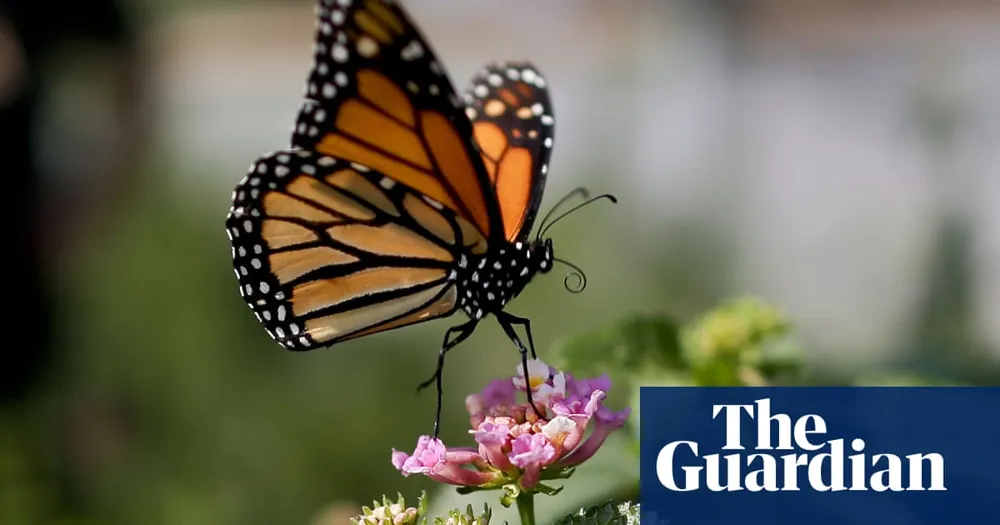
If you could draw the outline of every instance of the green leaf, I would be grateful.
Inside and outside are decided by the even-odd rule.
[[[606,372],[616,386],[614,390],[621,388],[629,389],[639,376],[654,376],[661,372],[682,368],[680,338],[678,326],[673,320],[661,315],[645,314],[633,314],[604,328],[590,331],[566,338],[555,344],[555,351],[547,354],[554,356],[552,365],[559,369],[569,371],[577,377],[596,377]]]
[[[628,502],[617,505],[609,501],[602,504],[586,507],[557,521],[553,525],[631,525],[639,523],[639,506]]]

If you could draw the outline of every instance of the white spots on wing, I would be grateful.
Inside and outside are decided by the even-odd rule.
[[[520,276],[522,276],[522,277],[527,275],[528,273],[528,269],[529,268],[525,267],[521,269]]]
[[[348,77],[346,73],[342,71],[338,71],[334,76],[334,83],[341,87],[346,87],[348,83]]]
[[[256,169],[257,173],[261,174],[265,174],[267,171],[267,165],[263,163],[258,163]]]
[[[322,123],[325,120],[326,114],[324,110],[320,109],[321,110],[317,110],[314,116],[314,120],[318,123]]]
[[[284,153],[277,155],[275,158],[278,162],[282,164],[286,164],[288,163],[290,159],[289,155],[288,155]]]
[[[495,270],[500,270],[502,267],[501,263],[498,261],[496,262],[495,262],[493,266]]]
[[[436,209],[441,210],[445,207],[439,202],[438,201],[426,196],[424,196],[425,201],[429,204]]]
[[[520,78],[520,72],[516,69],[512,68],[508,68],[506,71],[507,76],[510,80],[514,81],[518,81]]]
[[[345,14],[341,11],[335,10],[330,14],[331,21],[334,25],[339,26],[343,24],[345,20]]]
[[[324,35],[325,35],[329,36],[332,32],[332,27],[329,23],[325,22],[321,22],[320,25],[320,32]]]
[[[475,120],[477,115],[477,111],[472,107],[467,107],[465,111],[467,116],[470,120]]]
[[[554,118],[550,115],[544,115],[541,117],[541,121],[543,125],[550,126],[554,123]]]
[[[301,171],[305,173],[310,175],[314,175],[316,171],[316,169],[314,165],[308,164],[306,164],[301,167]]]
[[[259,285],[259,289],[262,294],[266,294],[270,291],[270,287],[268,283],[262,281]]]
[[[279,166],[275,168],[275,174],[279,177],[283,177],[287,175],[290,171],[288,167],[286,166]]]
[[[544,109],[541,103],[536,103],[531,106],[531,112],[536,116],[541,115],[544,111]]]
[[[400,55],[401,58],[406,61],[410,61],[418,59],[424,56],[424,49],[418,40],[413,40],[401,50]],[[433,61],[432,64],[436,64]]]
[[[346,62],[349,56],[349,53],[346,46],[340,42],[334,44],[331,53],[331,57],[337,62],[342,63]]]
[[[246,219],[243,223],[244,230],[248,233],[251,233],[253,230],[253,225],[251,221]]]
[[[364,173],[370,171],[370,170],[367,166],[358,163],[352,162],[350,166],[356,170],[356,171]]]
[[[521,75],[522,80],[527,83],[533,84],[538,76],[534,70],[525,68],[522,72]]]
[[[493,73],[488,76],[487,80],[489,84],[495,87],[498,87],[502,85],[503,81],[502,77],[495,73]]]
[[[325,156],[318,158],[317,162],[318,166],[327,167],[333,166],[336,162],[332,157]]]
[[[384,189],[389,190],[395,186],[396,182],[392,179],[388,177],[383,177],[379,183]]]
[[[259,270],[262,266],[260,259],[256,258],[251,259],[251,265],[254,269],[258,269]]]
[[[428,66],[431,71],[435,74],[437,75],[441,75],[443,74],[443,70],[440,65],[437,61],[431,61]]]
[[[336,89],[334,85],[328,82],[323,84],[322,93],[325,98],[329,99],[333,98],[336,94]]]
[[[548,169],[548,165],[547,164],[543,164],[541,168],[541,172],[543,175],[547,174]]]
[[[279,321],[284,321],[286,316],[286,307],[283,305],[279,305],[277,309],[277,317]],[[283,299],[283,295],[280,291],[279,293],[275,295],[275,298],[280,300]]]
[[[488,95],[488,89],[485,85],[481,84],[477,84],[473,89],[473,93],[476,97],[483,98]]]
[[[325,76],[329,71],[329,67],[327,63],[325,62],[321,62],[316,66],[316,70],[319,75],[321,75]],[[314,87],[315,85],[314,84],[310,87]]]
[[[379,45],[372,37],[364,36],[357,41],[357,51],[362,57],[371,58],[377,54],[379,50]],[[335,59],[341,62],[346,61],[346,55],[343,60]],[[337,48],[335,46],[335,53]]]
[[[551,137],[547,137],[544,141],[544,146],[547,148],[551,148],[553,144],[553,140]]]
[[[432,95],[437,96],[440,92],[440,91],[437,85],[433,84],[432,84],[428,86],[428,92]]]

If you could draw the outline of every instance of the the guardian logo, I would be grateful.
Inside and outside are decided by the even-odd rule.
[[[810,490],[823,492],[830,491],[945,491],[945,459],[942,454],[933,452],[907,454],[901,457],[891,453],[867,453],[865,441],[859,437],[828,439],[826,422],[820,415],[809,414],[793,420],[788,414],[771,413],[770,398],[757,400],[753,405],[713,405],[711,419],[725,418],[725,445],[720,449],[731,453],[704,453],[695,441],[673,441],[659,449],[656,460],[656,473],[659,483],[668,490],[682,492],[706,489],[713,492],[733,491],[772,492]],[[749,449],[741,440],[741,425],[745,422],[756,422],[756,441]]]

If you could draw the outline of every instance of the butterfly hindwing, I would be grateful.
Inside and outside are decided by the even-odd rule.
[[[546,82],[536,67],[526,60],[489,64],[473,78],[464,94],[468,116],[501,209],[506,239],[510,242],[527,239],[542,199],[554,135],[554,117]]]
[[[379,172],[349,161],[305,150],[278,151],[259,159],[233,193],[233,204],[226,221],[241,295],[273,338],[288,349],[305,350],[368,334],[450,315],[456,308],[456,291],[452,269],[457,256],[487,242],[480,232],[461,216]]]
[[[364,164],[433,199],[470,221],[488,238],[503,239],[502,220],[489,179],[473,140],[471,124],[464,114],[464,105],[456,93],[442,65],[416,27],[398,6],[385,0],[319,0],[314,63],[306,85],[306,98],[297,120],[293,134],[293,146]]]

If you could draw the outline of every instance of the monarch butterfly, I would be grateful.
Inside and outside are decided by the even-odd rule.
[[[547,215],[533,241],[529,237],[542,197],[553,140],[554,119],[545,79],[530,62],[492,63],[477,75],[460,99],[440,62],[404,10],[389,0],[319,0],[313,63],[289,148],[267,154],[256,161],[234,191],[226,222],[240,293],[268,334],[287,350],[307,350],[448,316],[461,309],[470,320],[446,331],[433,376],[418,387],[438,384],[434,436],[440,425],[442,372],[446,352],[470,336],[483,318],[492,313],[521,354],[526,373],[528,348],[535,355],[529,320],[503,311],[506,304],[521,292],[536,274],[550,272],[554,259],[551,239],[542,239]],[[529,346],[525,347],[515,327],[524,328]]]

